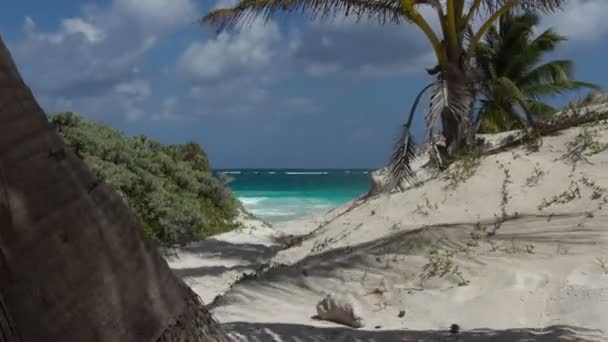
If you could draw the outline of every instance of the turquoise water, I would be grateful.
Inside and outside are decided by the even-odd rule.
[[[370,185],[370,170],[248,170],[216,170],[230,176],[233,180],[228,185],[249,212],[271,223],[278,223],[324,212],[341,205],[367,192]]]

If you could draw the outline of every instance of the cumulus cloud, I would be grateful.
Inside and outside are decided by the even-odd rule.
[[[127,120],[140,120],[145,114],[146,100],[152,92],[150,79],[156,71],[144,67],[145,60],[149,52],[167,36],[180,27],[192,24],[198,13],[195,0],[114,0],[106,6],[86,5],[78,17],[58,18],[57,28],[41,30],[36,23],[36,17],[26,16],[23,25],[23,38],[10,45],[24,77],[42,100],[43,104],[49,111],[60,110],[72,105],[91,115],[99,115],[111,111],[124,111]]]
[[[26,17],[24,23],[24,31],[30,39],[45,41],[54,44],[60,44],[69,39],[75,36],[79,36],[89,43],[97,43],[103,41],[106,37],[105,32],[99,27],[81,18],[70,18],[61,20],[60,28],[57,32],[51,33],[40,33],[36,32],[36,22],[30,17]]]
[[[115,91],[120,94],[131,96],[137,98],[145,98],[149,96],[151,92],[150,87],[150,83],[145,80],[135,80],[127,82],[121,83],[115,86]]]
[[[364,22],[356,23],[350,20],[341,22],[312,25],[310,29],[302,32],[296,37],[297,43],[293,57],[300,63],[304,64],[309,75],[319,77],[340,73],[354,74],[364,76],[381,76],[401,74],[422,70],[422,66],[432,66],[433,59],[429,45],[414,26],[394,25],[379,26],[370,22]]]
[[[279,54],[281,35],[277,25],[271,22],[266,24],[259,20],[246,29],[235,33],[223,32],[216,37],[202,42],[195,42],[189,45],[178,61],[178,69],[185,75],[197,83],[215,82],[239,77],[247,73],[255,73],[271,65],[273,61]]]
[[[608,1],[604,0],[582,0],[580,1],[571,1],[564,10],[547,16],[543,20],[544,25],[553,27],[560,33],[570,38],[570,40],[577,42],[595,42],[599,40],[608,33],[608,22],[605,17],[608,12]]]
[[[164,29],[171,28],[177,25],[183,25],[197,18],[197,7],[194,0],[114,0],[114,10],[119,13],[128,15],[133,19],[138,22],[138,24],[159,29]]]

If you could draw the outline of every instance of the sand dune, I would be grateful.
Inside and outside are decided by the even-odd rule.
[[[214,315],[223,323],[235,341],[583,341],[608,340],[608,151],[601,146],[608,143],[608,124],[598,124],[587,127],[572,128],[544,139],[539,151],[531,152],[522,147],[457,166],[405,192],[379,196],[360,203],[354,203],[317,218],[273,228],[254,227],[245,232],[227,234],[180,251],[170,263],[208,304],[217,294],[224,293],[211,304]],[[314,319],[316,303],[326,295],[334,293],[349,297],[365,326],[357,331]],[[305,236],[299,243],[283,250],[275,243],[290,234]],[[230,286],[244,272],[252,272],[264,265],[267,270]],[[573,154],[576,145],[585,139],[597,144]],[[451,324],[458,324],[464,331],[454,336],[446,331]]]

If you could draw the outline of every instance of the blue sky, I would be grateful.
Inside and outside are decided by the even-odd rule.
[[[70,110],[120,129],[130,135],[146,134],[168,144],[193,140],[202,144],[209,154],[214,168],[376,168],[386,163],[394,137],[413,96],[429,81],[422,68],[434,66],[431,50],[415,27],[390,25],[382,27],[366,22],[357,24],[348,18],[326,23],[309,22],[297,17],[255,23],[246,29],[217,35],[212,29],[199,26],[195,20],[210,9],[230,4],[230,0],[96,0],[87,2],[72,0],[37,1],[32,0],[8,0],[0,14],[0,32],[11,50],[24,77],[47,112]],[[552,57],[575,59],[577,78],[608,86],[605,58],[608,53],[608,0],[573,0],[565,12],[544,17],[543,26],[553,26],[571,39]],[[421,131],[421,120],[415,120],[415,130]]]

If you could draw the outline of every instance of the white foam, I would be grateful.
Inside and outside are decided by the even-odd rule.
[[[241,172],[239,171],[222,171],[218,173],[227,174],[241,174]]]
[[[253,213],[251,214],[257,215],[261,217],[266,216],[283,217],[296,215],[297,213],[295,212],[277,209],[274,209],[266,208],[264,209],[255,209],[249,210]]]
[[[285,174],[290,175],[326,175],[330,173],[328,172],[285,172]]]
[[[266,197],[238,197],[238,200],[242,202],[244,206],[253,206],[263,201],[269,199]]]

